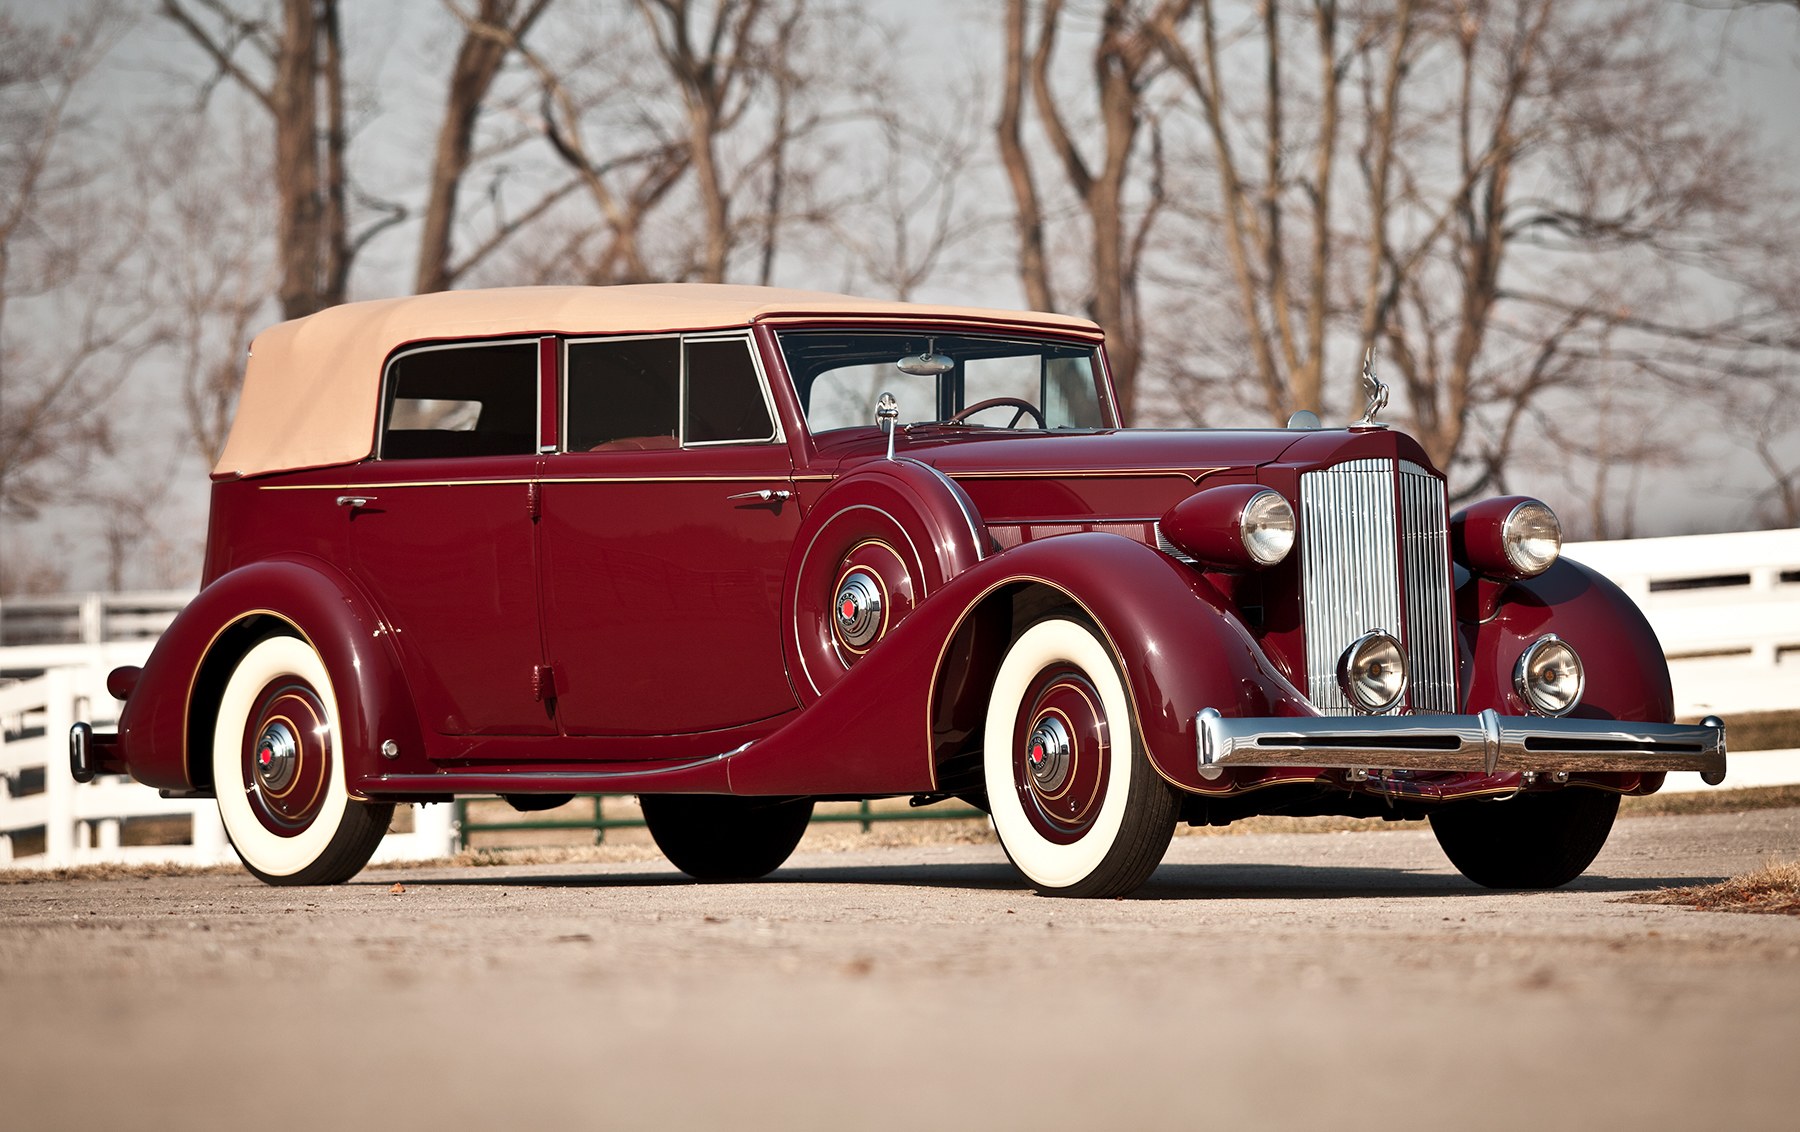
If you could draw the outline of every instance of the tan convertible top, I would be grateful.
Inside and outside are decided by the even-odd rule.
[[[384,361],[397,347],[429,340],[543,334],[655,333],[744,327],[758,321],[787,318],[925,318],[1029,327],[1100,336],[1092,321],[1057,315],[876,301],[826,293],[734,285],[652,284],[606,287],[538,287],[440,292],[421,296],[345,304],[270,328],[255,338],[234,423],[214,476],[239,476],[355,462],[372,453]]]

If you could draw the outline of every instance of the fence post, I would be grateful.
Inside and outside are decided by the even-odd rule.
[[[55,668],[46,673],[45,738],[46,759],[45,767],[46,818],[45,835],[46,863],[53,867],[67,866],[74,862],[74,791],[77,786],[72,777],[65,757],[59,757],[59,752],[66,751],[67,738],[74,722],[75,668]]]
[[[232,857],[217,806],[200,803],[191,810],[190,831],[192,850],[198,864],[213,864],[229,861]]]
[[[457,825],[458,805],[416,803],[413,807],[413,835],[417,842],[421,857],[429,858],[454,856],[458,850]]]
[[[79,608],[80,635],[82,643],[90,645],[99,645],[105,643],[105,608],[103,594],[91,593],[82,598]]]

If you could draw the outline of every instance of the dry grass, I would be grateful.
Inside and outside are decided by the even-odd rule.
[[[1800,785],[1662,794],[1622,799],[1620,816],[1659,816],[1748,812],[1756,810],[1800,807]]]
[[[147,878],[239,873],[243,870],[237,865],[196,866],[166,863],[135,863],[131,864],[99,864],[45,869],[0,867],[0,885],[25,885],[50,882],[134,880]]]
[[[1800,861],[1786,862],[1772,861],[1760,869],[1713,884],[1660,890],[1624,898],[1619,902],[1670,905],[1686,905],[1702,911],[1800,915]]]
[[[1728,728],[1728,745],[1732,751],[1774,750],[1800,748],[1800,712],[1782,711],[1783,712],[1735,713],[1724,718]],[[1689,719],[1682,722],[1698,722],[1698,719]]]

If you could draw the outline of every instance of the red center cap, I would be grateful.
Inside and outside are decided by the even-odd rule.
[[[845,620],[853,620],[857,613],[857,607],[854,598],[846,598],[843,602],[840,608],[840,615]]]
[[[258,762],[265,768],[271,765],[273,760],[272,748],[263,745],[258,752]]]
[[[1034,765],[1041,765],[1045,757],[1045,750],[1042,743],[1037,743],[1033,745],[1030,754],[1030,759]]]

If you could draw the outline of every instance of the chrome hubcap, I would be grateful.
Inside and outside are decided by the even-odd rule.
[[[269,723],[257,741],[253,762],[258,782],[266,790],[277,793],[287,788],[296,777],[298,762],[298,743],[294,734],[284,721]]]
[[[1026,756],[1034,781],[1039,789],[1046,792],[1053,792],[1059,789],[1068,776],[1070,760],[1070,740],[1068,731],[1060,719],[1048,716],[1037,724],[1027,742]]]
[[[840,640],[851,648],[862,648],[874,640],[880,629],[882,608],[881,591],[874,579],[861,570],[855,570],[845,578],[836,597],[834,612],[834,624]]]

